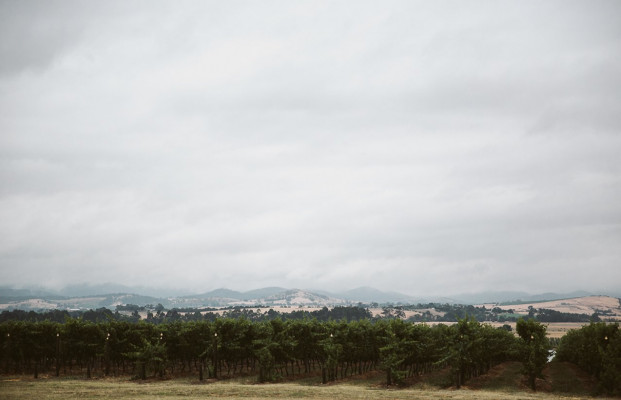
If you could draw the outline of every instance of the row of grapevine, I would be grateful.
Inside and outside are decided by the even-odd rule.
[[[452,366],[455,384],[458,388],[468,379],[484,374],[493,366],[501,362],[516,358],[518,345],[518,340],[506,330],[494,328],[486,324],[481,324],[475,320],[463,319],[456,324],[446,328],[451,332],[447,335],[448,341],[443,353],[443,360]]]
[[[575,364],[598,379],[599,383],[599,389],[604,393],[621,395],[621,335],[618,323],[610,324],[600,322],[587,325],[578,330],[569,331],[560,341],[556,357],[561,361],[568,361]]]
[[[507,331],[466,319],[453,326],[414,324],[397,319],[387,321],[323,322],[312,320],[250,322],[244,318],[209,321],[179,322],[159,325],[118,321],[96,323],[70,318],[66,323],[13,321],[0,324],[0,342],[2,369],[6,374],[47,372],[55,375],[81,373],[107,375],[132,374],[142,378],[167,374],[194,374],[216,378],[256,374],[261,382],[303,374],[320,373],[324,382],[377,369],[386,371],[387,384],[399,384],[409,377],[451,365],[458,386],[468,379],[486,372],[491,366],[516,356],[517,339]]]

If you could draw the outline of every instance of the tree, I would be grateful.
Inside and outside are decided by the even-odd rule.
[[[319,342],[320,347],[319,349],[321,354],[320,358],[320,362],[322,370],[322,383],[326,383],[329,381],[333,381],[337,379],[337,375],[339,360],[343,352],[342,345],[337,342],[338,338],[334,336],[335,327],[333,323],[323,324],[326,328],[326,332],[324,332],[325,338]],[[326,334],[330,332],[329,336]]]
[[[601,346],[600,347],[600,351],[602,354],[602,370],[600,374],[600,390],[613,395],[621,395],[621,336],[618,330],[618,326],[615,324],[614,326],[610,326]]]
[[[557,360],[572,362],[588,373],[598,379],[599,383],[598,391],[613,395],[621,394],[621,332],[617,323],[609,324],[602,322],[596,323],[592,322],[578,330],[570,330],[560,341],[557,352]]]
[[[141,346],[134,346],[134,351],[125,354],[126,357],[135,361],[135,364],[138,371],[138,375],[140,379],[146,379],[147,371],[148,370],[152,371],[154,375],[158,374],[162,376],[164,369],[164,364],[166,361],[166,348],[161,339],[156,340],[154,344],[143,336]]]
[[[417,350],[417,343],[411,338],[413,329],[413,325],[406,323],[399,319],[391,320],[387,326],[386,335],[384,339],[385,345],[379,349],[382,368],[386,371],[386,385],[399,384],[403,384],[407,373],[407,361],[413,364]]]
[[[521,339],[520,346],[520,357],[523,366],[522,373],[528,377],[529,384],[532,390],[536,390],[536,378],[543,378],[542,372],[548,360],[550,347],[549,342],[546,336],[546,326],[532,319],[527,320],[519,319],[516,326],[516,331]]]
[[[456,387],[459,388],[471,374],[473,368],[475,355],[480,339],[477,334],[479,330],[480,325],[475,319],[465,318],[460,320],[457,324],[451,326],[451,337],[447,344],[445,351],[445,358],[441,361],[447,362],[451,365],[454,376]]]

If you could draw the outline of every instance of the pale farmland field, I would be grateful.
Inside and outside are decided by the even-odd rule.
[[[548,338],[560,338],[572,329],[577,330],[588,324],[589,323],[577,322],[554,322],[552,323],[543,323],[547,328],[546,332]],[[515,334],[516,322],[487,322],[491,325],[495,327],[500,327],[506,324],[511,326]]]
[[[546,332],[548,338],[560,338],[565,335],[568,331],[572,330],[577,330],[589,323],[573,322],[559,322],[557,323],[543,323],[547,328]],[[513,332],[517,337],[516,328],[516,322],[483,322],[484,324],[488,324],[496,328],[501,327],[504,325],[508,325],[511,326]],[[451,325],[456,324],[456,322],[428,322],[427,325],[435,325],[440,324]]]

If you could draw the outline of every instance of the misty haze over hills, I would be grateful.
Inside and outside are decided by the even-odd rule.
[[[593,293],[582,291],[563,293],[553,293],[531,294],[524,292],[494,291],[443,296],[413,296],[395,292],[388,292],[368,287],[362,287],[340,292],[331,292],[316,290],[289,289],[281,287],[267,287],[243,292],[222,288],[196,294],[185,294],[181,291],[176,293],[172,290],[164,291],[152,288],[127,286],[108,283],[99,285],[70,286],[60,291],[50,291],[39,288],[29,288],[15,289],[8,287],[0,287],[0,299],[5,309],[97,308],[102,307],[113,308],[117,305],[126,304],[144,305],[161,303],[169,308],[179,307],[226,306],[238,305],[245,306],[263,305],[328,306],[363,303],[364,304],[409,304],[442,303],[472,304],[518,302],[534,302],[598,295],[608,295],[620,298],[619,293]],[[31,301],[38,298],[37,302]]]

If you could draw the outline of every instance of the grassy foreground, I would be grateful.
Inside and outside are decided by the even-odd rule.
[[[546,380],[538,380],[538,393],[533,393],[528,387],[519,362],[507,362],[495,366],[486,374],[468,381],[464,388],[457,390],[451,387],[450,369],[439,370],[422,376],[408,379],[406,388],[388,388],[384,385],[385,377],[381,371],[372,371],[363,375],[349,377],[327,385],[321,385],[321,378],[318,374],[297,377],[292,382],[272,384],[256,384],[256,375],[217,381],[213,380],[201,382],[195,377],[190,376],[164,380],[154,379],[143,381],[131,380],[127,377],[101,377],[88,380],[81,377],[67,377],[55,378],[45,374],[36,380],[28,376],[0,376],[0,400],[41,399],[150,399],[246,399],[333,399],[337,398],[352,399],[497,399],[501,400],[518,399],[586,399],[594,392],[595,384],[591,378],[572,364],[557,362],[549,363],[544,373]]]
[[[333,399],[337,398],[350,399],[578,399],[586,396],[575,397],[566,394],[562,395],[521,391],[511,391],[478,389],[446,390],[434,388],[422,388],[388,389],[359,382],[348,382],[330,385],[306,385],[298,383],[264,384],[251,384],[233,381],[215,382],[200,384],[196,381],[182,380],[154,381],[143,383],[120,378],[111,378],[90,380],[78,379],[40,379],[36,380],[22,377],[3,377],[0,381],[0,399],[18,400],[23,399],[142,399],[146,400],[169,399],[297,399],[301,398],[316,399]]]

